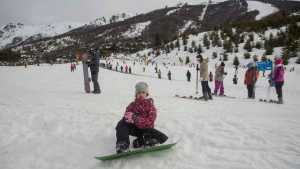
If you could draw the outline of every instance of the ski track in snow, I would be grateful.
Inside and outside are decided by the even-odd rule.
[[[90,169],[147,168],[198,169],[217,169],[221,168],[230,169],[234,168],[245,169],[300,169],[300,130],[299,97],[300,92],[299,85],[300,67],[296,65],[296,72],[287,73],[284,95],[286,101],[285,105],[267,104],[245,99],[246,90],[242,82],[244,70],[239,71],[239,82],[237,86],[232,85],[233,68],[226,68],[229,74],[225,80],[225,93],[241,99],[214,98],[213,101],[205,102],[175,98],[174,94],[181,94],[192,95],[195,90],[195,83],[184,82],[187,67],[176,66],[167,68],[160,66],[164,79],[168,70],[172,71],[175,81],[161,80],[146,77],[127,75],[103,69],[100,69],[100,84],[103,90],[101,95],[84,94],[83,87],[81,65],[78,65],[76,73],[69,72],[69,65],[43,65],[39,67],[29,66],[27,70],[22,67],[0,67],[1,84],[0,85],[0,168],[7,169],[80,169],[85,168]],[[170,138],[170,142],[180,139],[179,143],[171,150],[149,154],[108,162],[97,161],[93,157],[114,152],[115,142],[115,126],[121,118],[126,107],[133,99],[134,86],[137,81],[146,81],[150,86],[151,95],[158,110],[158,117],[156,123],[156,127],[166,133]],[[262,78],[258,82],[256,93],[258,98],[266,96],[267,81]],[[136,74],[154,75],[154,67],[149,66],[144,74],[142,70],[142,66],[138,64],[132,69]],[[191,69],[193,81],[195,72]],[[270,97],[275,97],[273,93]]]
[[[256,18],[254,19],[259,20],[269,15],[278,11],[279,11],[279,9],[270,4],[257,1],[254,1],[250,0],[252,1],[247,1],[248,5],[248,12],[256,10],[260,11],[259,12],[259,13],[256,17]]]

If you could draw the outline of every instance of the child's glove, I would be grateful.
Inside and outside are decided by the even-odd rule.
[[[126,122],[128,123],[132,123],[133,124],[136,119],[136,114],[132,112],[126,112],[124,116]]]

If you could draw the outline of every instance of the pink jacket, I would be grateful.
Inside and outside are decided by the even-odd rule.
[[[275,82],[284,82],[284,67],[283,66],[279,66],[275,68],[274,74],[274,78]]]
[[[156,109],[153,103],[153,99],[149,98],[151,99],[135,99],[135,101],[129,104],[126,109],[125,115],[131,112],[135,114],[136,116],[134,123],[137,127],[142,129],[147,128],[153,128],[154,126],[154,122],[156,118]]]

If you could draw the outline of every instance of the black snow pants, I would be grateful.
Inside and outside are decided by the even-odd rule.
[[[202,91],[204,97],[208,97],[211,96],[211,89],[210,89],[208,81],[201,81]]]
[[[248,98],[255,98],[255,85],[247,85],[248,94]]]
[[[98,73],[100,72],[91,70],[91,77],[93,84],[94,88],[94,92],[100,92],[100,87],[98,81]]]
[[[277,93],[278,98],[282,98],[282,89],[284,82],[275,82],[276,93]]]
[[[153,128],[141,129],[137,128],[134,124],[128,123],[123,119],[119,121],[116,127],[116,132],[117,144],[120,143],[124,143],[124,141],[127,145],[128,147],[130,144],[129,135],[137,137],[139,139],[143,140],[143,136],[146,134],[151,138],[157,139],[160,144],[164,143],[168,138],[165,134]]]

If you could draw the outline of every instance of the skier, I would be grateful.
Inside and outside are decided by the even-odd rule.
[[[123,66],[120,67],[121,72],[123,72]]]
[[[125,73],[128,73],[128,65],[125,65]]]
[[[209,81],[212,82],[213,80],[213,73],[211,71],[209,74]]]
[[[167,75],[169,80],[171,80],[171,71],[169,70]]]
[[[130,75],[132,72],[131,66],[130,65],[128,70],[129,72]]]
[[[27,64],[27,59],[24,59],[24,67],[27,68],[28,62]]]
[[[204,100],[207,101],[208,99],[212,100],[213,99],[212,96],[211,89],[210,89],[208,81],[209,81],[208,66],[208,62],[209,62],[208,58],[204,59],[201,55],[200,58],[200,75],[202,90]]]
[[[285,73],[283,64],[283,60],[280,58],[276,58],[275,61],[275,66],[273,72],[273,77],[272,77],[274,81],[276,90],[276,93],[278,97],[278,102],[279,104],[283,104],[282,89],[284,82],[284,73]]]
[[[89,51],[90,61],[88,63],[89,68],[90,66],[91,75],[94,88],[94,89],[93,93],[96,94],[100,94],[101,92],[100,87],[98,81],[99,66],[100,62],[99,63],[100,59],[100,52],[98,51],[94,51],[96,50],[92,49],[90,50]]]
[[[70,67],[71,72],[75,71],[74,70],[73,65],[71,62]]]
[[[149,94],[149,88],[147,83],[143,82],[140,82],[135,85],[135,100],[131,103],[127,107],[123,118],[119,121],[116,127],[116,135],[117,139],[116,146],[116,152],[119,153],[127,152],[129,148],[130,143],[129,136],[130,135],[137,137],[132,143],[134,148],[139,148],[143,146],[153,146],[157,144],[161,144],[165,142],[168,138],[165,134],[155,129],[154,128],[154,124],[156,117],[157,112],[155,107],[153,103],[153,98],[148,98]]]
[[[159,68],[157,75],[158,73],[158,78],[161,79],[161,70]]]
[[[188,70],[186,74],[187,80],[189,83],[191,80],[191,72]]]
[[[247,65],[248,68],[245,74],[244,84],[247,86],[248,94],[248,98],[251,99],[255,99],[255,86],[257,79],[257,73],[258,73],[256,68],[256,64],[252,62]]]
[[[215,84],[214,95],[218,95],[218,91],[220,90],[220,91],[219,95],[222,96],[224,96],[224,85],[223,81],[224,79],[224,75],[226,75],[227,74],[224,69],[225,67],[225,63],[223,62],[222,61],[220,65],[216,67],[215,76]]]

